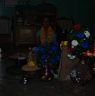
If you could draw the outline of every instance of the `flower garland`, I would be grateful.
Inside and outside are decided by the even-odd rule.
[[[81,25],[80,24],[76,24],[76,26],[75,24],[69,34],[69,42],[70,40],[69,44],[72,50],[71,54],[76,55],[80,55],[82,52],[87,50],[90,49],[91,45],[90,46],[91,37],[90,39],[91,35],[88,28],[85,28],[85,29],[81,27]],[[70,57],[71,57],[70,53],[69,56]]]
[[[53,41],[53,35],[54,35],[54,31],[53,28],[51,26],[48,27],[47,31],[45,30],[44,26],[41,27],[41,29],[40,29],[40,40],[42,45],[43,44],[46,43],[46,38],[47,38],[47,42],[50,43]],[[46,33],[47,32],[47,33]],[[47,35],[46,35],[47,34]]]
[[[40,30],[40,40],[41,44],[44,44],[46,38],[45,35],[45,30],[43,26],[42,26]]]

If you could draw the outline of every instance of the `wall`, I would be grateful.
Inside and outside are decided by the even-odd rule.
[[[47,0],[51,3],[52,3],[57,7],[58,11],[58,17],[66,16],[64,17],[70,17],[74,18],[75,22],[78,22],[84,24],[94,24],[94,22],[95,18],[94,20],[95,13],[93,14],[94,7],[95,1],[93,0]],[[18,0],[5,0],[5,5],[4,7],[4,3],[0,2],[0,15],[10,16],[8,17],[10,17],[14,15],[14,8],[17,3]],[[42,0],[31,0],[31,5],[36,5],[42,2],[40,1]]]

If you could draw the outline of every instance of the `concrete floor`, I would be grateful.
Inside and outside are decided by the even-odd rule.
[[[1,63],[2,65],[1,69],[0,70],[2,69],[2,74],[0,78],[0,96],[95,96],[95,90],[94,92],[95,86],[95,78],[94,78],[88,83],[83,87],[75,88],[72,87],[71,81],[61,81],[57,80],[45,81],[41,81],[40,79],[34,78],[29,81],[31,82],[25,85],[23,83],[21,80],[22,80],[22,76],[20,75],[14,75],[7,72],[7,68],[8,68],[15,63],[13,61],[8,59],[9,58],[4,58]]]

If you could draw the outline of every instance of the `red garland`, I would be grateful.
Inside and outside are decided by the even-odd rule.
[[[72,52],[72,48],[68,47],[68,52],[71,53]]]
[[[80,31],[80,24],[75,24],[73,27],[74,30],[76,31]]]

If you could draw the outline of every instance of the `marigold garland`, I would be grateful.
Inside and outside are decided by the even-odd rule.
[[[50,26],[49,26],[47,31],[47,35],[48,43],[51,43],[53,41],[53,37],[54,31],[52,27]],[[41,44],[44,44],[46,41],[46,31],[43,25],[40,30],[40,38]]]

